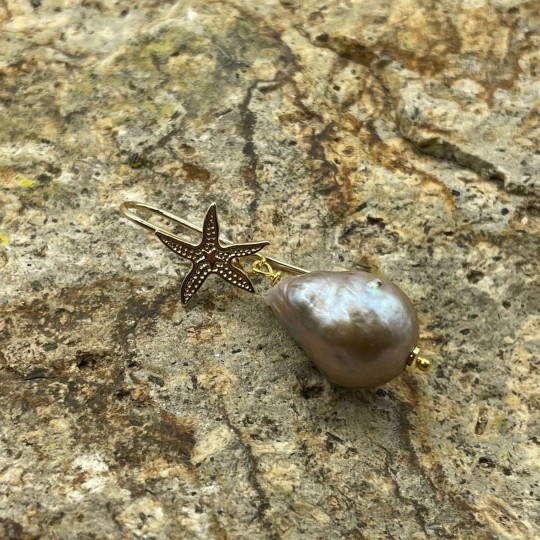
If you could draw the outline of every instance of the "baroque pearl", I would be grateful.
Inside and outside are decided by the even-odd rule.
[[[268,302],[277,318],[299,343],[320,370],[335,384],[347,387],[372,387],[388,382],[403,372],[410,354],[418,343],[419,327],[416,311],[412,303],[402,290],[390,281],[367,272],[357,271],[336,272],[330,271],[319,271],[285,279],[271,289]]]

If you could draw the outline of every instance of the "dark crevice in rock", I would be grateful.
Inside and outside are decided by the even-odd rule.
[[[220,402],[220,411],[226,424],[233,432],[241,445],[244,451],[248,466],[248,479],[253,489],[257,495],[258,499],[255,518],[260,522],[266,522],[266,512],[271,506],[267,496],[258,479],[258,463],[249,444],[245,441],[242,433],[239,428],[235,426],[231,419],[224,403]],[[267,529],[268,538],[274,539],[278,537],[272,531]]]
[[[416,141],[401,131],[401,135],[407,140],[413,144],[414,148],[423,153],[434,157],[438,159],[450,161],[477,173],[485,179],[499,183],[503,189],[506,179],[506,174],[493,164],[479,157],[464,151],[457,146],[442,138],[436,137],[420,142]]]

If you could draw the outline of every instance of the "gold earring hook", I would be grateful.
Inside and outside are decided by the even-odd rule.
[[[157,233],[162,233],[170,235],[171,233],[165,229],[154,224],[131,211],[143,210],[176,223],[192,232],[203,234],[203,229],[194,225],[193,224],[166,211],[153,206],[142,203],[131,201],[126,201],[120,205],[120,211],[126,218],[148,230]],[[286,272],[296,275],[307,274],[308,270],[298,267],[271,257],[264,257],[253,255],[245,257],[255,259],[253,266],[254,273],[267,276],[272,280],[272,284],[278,283],[275,280],[276,273],[271,265]],[[233,243],[227,239],[219,238],[223,245],[230,245]],[[266,272],[260,271],[264,268]]]

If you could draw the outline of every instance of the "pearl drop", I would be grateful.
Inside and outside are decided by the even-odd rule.
[[[383,278],[366,272],[356,271],[340,272],[320,271],[284,279],[269,292],[269,303],[276,317],[298,342],[321,371],[335,384],[347,387],[369,387],[384,384],[400,374],[405,368],[409,355],[418,343],[419,329],[416,311],[409,298],[393,283]]]

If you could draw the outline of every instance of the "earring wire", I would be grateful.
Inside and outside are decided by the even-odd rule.
[[[126,201],[120,205],[120,212],[128,219],[146,229],[155,233],[159,232],[174,236],[171,232],[146,220],[133,211],[138,211],[143,210],[155,215],[165,218],[193,232],[202,233],[202,229],[185,220],[166,211],[153,206],[142,203],[131,201]],[[309,273],[307,270],[273,258],[266,256],[264,258],[265,262],[269,263],[275,267],[294,275],[299,275]],[[224,245],[229,245],[233,243],[228,240],[220,238],[220,242]],[[249,256],[260,260],[260,257],[255,256]]]

